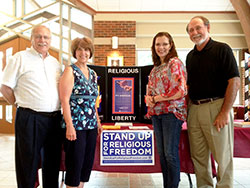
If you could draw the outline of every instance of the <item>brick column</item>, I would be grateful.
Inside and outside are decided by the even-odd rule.
[[[115,53],[120,56],[123,56],[124,62],[124,66],[134,66],[135,64],[135,48],[136,26],[136,22],[134,21],[94,21],[94,40],[95,48],[94,61],[95,65],[107,65],[107,56],[111,56]],[[111,41],[113,36],[117,36],[119,42],[118,49],[112,49],[112,45]]]

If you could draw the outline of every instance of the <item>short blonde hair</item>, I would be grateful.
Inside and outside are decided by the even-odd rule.
[[[88,49],[90,52],[90,58],[91,58],[94,52],[94,46],[91,40],[92,39],[86,38],[88,37],[85,37],[81,38],[76,38],[72,41],[71,48],[71,52],[74,58],[76,58],[76,57],[75,53],[78,47],[85,48],[83,49]]]

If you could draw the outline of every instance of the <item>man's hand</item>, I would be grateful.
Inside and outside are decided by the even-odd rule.
[[[220,129],[225,127],[225,125],[228,125],[229,121],[229,113],[221,112],[217,115],[217,116],[215,120],[214,125],[215,126],[217,127],[218,132],[220,132]]]

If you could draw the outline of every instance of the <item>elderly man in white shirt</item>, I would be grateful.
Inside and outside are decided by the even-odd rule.
[[[60,125],[61,117],[58,89],[58,83],[62,71],[61,64],[53,57],[49,55],[48,51],[50,47],[51,39],[51,32],[47,27],[41,25],[33,27],[31,36],[32,48],[16,53],[9,61],[4,70],[1,88],[1,92],[8,103],[17,106],[15,126],[16,146],[15,144],[16,175],[18,188],[34,188],[36,179],[37,170],[42,159],[43,181],[43,188],[58,188],[58,179],[60,163],[62,138],[62,130]]]

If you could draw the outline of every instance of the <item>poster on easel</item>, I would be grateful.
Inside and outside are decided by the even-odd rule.
[[[249,89],[250,79],[249,75],[250,67],[250,55],[249,53],[245,53],[245,98],[244,105],[245,109],[244,114],[244,121],[250,121],[250,110],[249,93]]]

